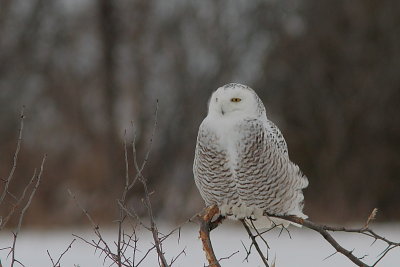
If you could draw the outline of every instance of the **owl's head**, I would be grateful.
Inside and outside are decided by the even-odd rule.
[[[264,106],[262,102],[255,92],[249,87],[241,84],[235,83],[230,83],[219,88],[213,93],[209,101],[209,109],[208,114],[213,115],[229,117],[233,117],[235,116],[239,117],[246,116],[253,117],[257,117],[265,115],[265,110]]]

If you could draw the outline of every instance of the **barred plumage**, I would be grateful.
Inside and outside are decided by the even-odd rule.
[[[262,221],[260,225],[267,227],[271,222],[264,217],[265,213],[279,215],[294,215],[304,218],[308,217],[302,212],[304,198],[302,191],[308,184],[307,178],[303,175],[298,166],[290,161],[285,140],[277,126],[267,119],[265,108],[262,102],[253,90],[246,86],[238,84],[228,84],[216,90],[211,97],[208,114],[200,126],[197,141],[193,171],[196,184],[207,205],[217,204],[221,210],[221,214],[236,219],[251,217]]]

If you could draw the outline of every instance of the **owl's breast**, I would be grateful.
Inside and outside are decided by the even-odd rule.
[[[222,135],[220,135],[221,132],[215,130],[207,121],[203,121],[200,127],[197,141],[194,165],[194,172],[196,184],[200,190],[201,194],[207,205],[216,204],[219,206],[229,202],[235,202],[237,198],[235,195],[236,194],[231,165],[231,158],[227,146],[228,143]]]

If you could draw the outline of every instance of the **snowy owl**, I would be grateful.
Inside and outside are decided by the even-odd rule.
[[[219,207],[221,215],[234,219],[253,218],[257,228],[269,227],[273,223],[282,224],[282,220],[267,218],[264,214],[283,215],[293,215],[303,218],[307,218],[302,211],[304,197],[302,191],[308,184],[308,180],[302,173],[297,165],[290,161],[285,140],[277,126],[267,118],[265,108],[261,100],[253,90],[247,86],[235,83],[231,83],[217,89],[212,95],[209,101],[208,114],[199,127],[193,169],[195,182],[207,206],[215,204]],[[285,228],[289,223],[285,221]]]

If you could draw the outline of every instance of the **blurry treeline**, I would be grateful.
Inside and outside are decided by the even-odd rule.
[[[192,163],[198,127],[207,110],[207,101],[212,91],[228,82],[239,82],[254,87],[266,105],[269,117],[278,124],[287,140],[291,159],[299,164],[310,180],[310,186],[305,192],[307,214],[315,220],[340,222],[365,219],[374,206],[380,209],[379,219],[398,220],[400,204],[400,1],[356,0],[352,1],[284,0],[221,1],[149,0],[144,1],[110,0],[0,0],[0,177],[6,176],[11,168],[19,121],[18,114],[22,105],[26,105],[24,140],[15,178],[23,186],[44,153],[49,153],[42,184],[32,205],[27,220],[32,223],[65,225],[86,220],[65,191],[70,187],[97,220],[108,220],[115,215],[116,199],[124,184],[124,165],[123,140],[136,138],[139,160],[143,159],[149,144],[157,98],[159,102],[158,126],[145,174],[153,191],[152,197],[158,217],[181,220],[194,214],[204,205],[193,182]],[[129,199],[133,208],[141,207],[142,189],[139,185]]]

